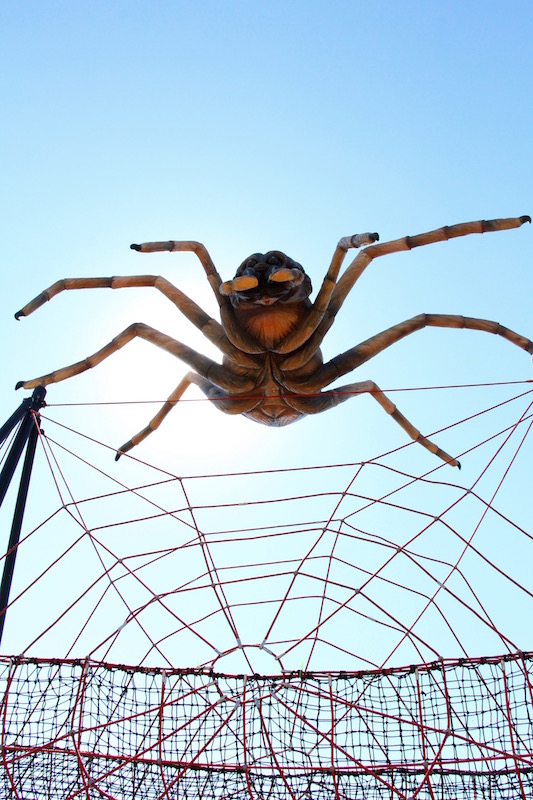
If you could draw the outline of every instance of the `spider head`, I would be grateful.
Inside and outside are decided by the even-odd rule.
[[[257,253],[250,256],[239,266],[233,280],[223,283],[220,289],[221,293],[228,296],[233,306],[259,305],[268,306],[278,303],[293,303],[306,301],[312,290],[311,280],[301,265],[297,263],[280,251],[270,251],[264,254]]]

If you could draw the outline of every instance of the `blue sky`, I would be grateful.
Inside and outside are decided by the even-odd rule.
[[[340,236],[377,229],[383,241],[466,220],[532,213],[531,103],[533,13],[529,3],[305,2],[156,2],[5,3],[0,11],[3,46],[1,55],[4,290],[0,297],[0,325],[4,346],[0,398],[5,418],[22,399],[14,384],[89,355],[134,321],[145,321],[209,354],[213,351],[155,290],[74,292],[61,296],[29,318],[15,323],[13,313],[36,294],[61,277],[162,273],[214,314],[217,310],[198,261],[185,254],[142,256],[129,250],[130,242],[164,239],[198,239],[206,245],[225,280],[249,253],[279,248],[304,265],[317,289]],[[328,358],[382,329],[422,311],[492,318],[531,337],[532,229],[526,225],[518,231],[473,237],[378,260],[358,283],[323,348]],[[354,400],[329,413],[278,432],[220,414],[192,392],[138,455],[181,475],[359,461],[406,443],[404,435],[369,398]],[[361,368],[352,380],[372,378],[384,389],[531,379],[531,360],[525,353],[491,336],[471,332],[421,331]],[[169,356],[137,342],[91,372],[48,390],[50,404],[133,400],[164,401],[186,369]],[[426,434],[513,394],[509,390],[399,393],[394,402]],[[49,414],[116,447],[147,422],[154,405],[51,408]],[[408,457],[423,473],[434,466],[430,454],[411,446]],[[462,452],[462,438],[451,430],[436,437],[445,450]],[[473,482],[468,463],[463,459],[463,481]]]

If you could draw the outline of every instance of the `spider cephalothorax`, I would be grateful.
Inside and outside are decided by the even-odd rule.
[[[229,414],[241,414],[270,426],[283,426],[308,414],[320,413],[355,395],[369,393],[414,440],[449,464],[459,467],[459,462],[421,434],[401,413],[372,380],[366,380],[323,391],[327,387],[399,340],[424,327],[463,328],[492,333],[533,354],[533,341],[493,321],[453,314],[421,314],[396,324],[324,363],[319,347],[348,294],[362,273],[374,258],[470,234],[512,229],[532,220],[529,216],[464,223],[379,244],[377,233],[365,233],[343,238],[339,242],[315,301],[310,302],[311,282],[301,266],[279,251],[251,255],[241,264],[233,280],[223,283],[205,247],[194,241],[151,242],[130,246],[139,252],[193,251],[201,261],[220,308],[221,323],[212,318],[174,285],[155,275],[60,280],[39,295],[14,316],[26,316],[65,289],[99,288],[156,287],[223,353],[223,364],[213,361],[173,338],[143,323],[134,323],[93,355],[77,363],[32,380],[18,383],[27,389],[61,381],[95,366],[136,337],[140,337],[166,350],[191,367],[148,426],[121,447],[116,457],[131,449],[157,428],[191,384],[195,384],[221,410]],[[340,270],[348,249],[364,247],[340,277]]]
[[[252,336],[260,345],[263,350],[273,350],[285,337],[299,326],[311,304],[308,298],[312,290],[311,280],[302,267],[280,251],[270,251],[265,254],[256,253],[248,257],[239,267],[233,280],[222,283],[220,290],[221,294],[229,298],[239,328]]]
[[[228,296],[234,308],[242,307],[249,303],[270,306],[277,302],[286,303],[303,302],[306,308],[310,306],[309,296],[312,290],[311,280],[301,265],[297,263],[280,251],[270,251],[265,254],[256,253],[244,260],[238,269],[233,280],[221,284],[221,293]]]

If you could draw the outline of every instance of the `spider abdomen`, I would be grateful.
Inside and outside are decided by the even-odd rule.
[[[283,427],[296,421],[306,415],[289,406],[282,396],[264,398],[256,408],[242,415],[256,422],[273,427]]]

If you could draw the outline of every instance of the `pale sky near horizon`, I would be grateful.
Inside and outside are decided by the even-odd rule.
[[[131,242],[192,238],[204,242],[225,280],[249,253],[280,248],[305,266],[317,290],[340,236],[376,229],[384,241],[462,221],[532,214],[533,12],[530,3],[470,2],[233,2],[52,2],[4,3],[0,9],[2,109],[2,252],[4,284],[0,299],[0,328],[4,344],[0,416],[7,418],[24,396],[13,385],[89,355],[134,321],[144,321],[209,354],[214,351],[162,296],[150,289],[66,293],[19,323],[12,314],[43,289],[62,277],[162,273],[214,315],[216,307],[199,262],[185,254],[142,256],[128,249]],[[518,230],[472,237],[382,259],[371,266],[346,303],[323,348],[327,359],[388,326],[421,312],[452,313],[494,319],[532,339],[533,229],[527,225]],[[275,431],[216,412],[194,390],[139,451],[138,455],[182,475],[359,461],[406,443],[405,435],[370,398],[353,399],[327,414]],[[530,356],[495,337],[480,333],[431,330],[409,337],[343,381],[373,379],[384,389],[532,379]],[[139,341],[90,372],[48,390],[50,404],[166,399],[187,367]],[[505,391],[474,389],[457,393],[405,392],[393,397],[407,417],[428,435],[505,397]],[[155,406],[50,408],[51,415],[116,447],[145,425]],[[445,450],[461,452],[461,438],[451,430],[434,437]],[[434,467],[430,454],[412,446],[424,472]],[[468,460],[463,459],[462,479],[468,483]],[[527,504],[516,513],[527,520]]]

